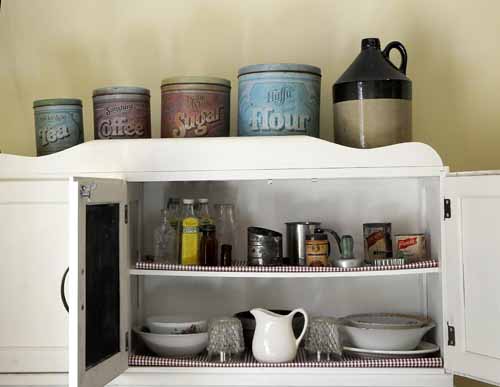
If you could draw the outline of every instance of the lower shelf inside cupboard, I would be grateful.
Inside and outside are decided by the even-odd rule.
[[[156,367],[179,368],[191,367],[200,368],[443,368],[443,360],[440,356],[413,358],[390,358],[386,359],[380,358],[363,358],[344,356],[341,360],[323,361],[319,362],[308,359],[305,352],[302,348],[298,351],[296,359],[291,362],[279,363],[262,363],[257,361],[252,355],[251,351],[246,351],[239,359],[233,359],[223,363],[210,359],[206,352],[194,357],[186,358],[161,357],[148,355],[130,355],[129,360],[129,366],[134,367]]]

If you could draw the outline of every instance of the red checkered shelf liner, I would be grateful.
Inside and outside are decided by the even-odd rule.
[[[428,260],[419,262],[400,265],[380,266],[367,266],[351,268],[329,267],[286,266],[247,266],[246,264],[240,263],[234,266],[191,266],[172,264],[168,264],[149,262],[136,262],[136,269],[151,270],[185,271],[202,272],[210,271],[211,272],[248,272],[291,273],[304,273],[327,272],[355,272],[378,271],[418,269],[433,268],[438,267],[438,261],[434,260]]]
[[[281,363],[261,363],[256,360],[248,350],[242,358],[223,363],[215,362],[210,360],[206,352],[197,356],[190,358],[169,358],[140,355],[130,355],[129,360],[129,366],[152,367],[203,367],[216,368],[220,367],[225,368],[330,368],[443,368],[443,362],[440,357],[416,358],[371,359],[363,359],[351,357],[345,357],[341,360],[337,361],[327,361],[317,362],[308,360],[303,349],[300,349],[295,360],[291,362]]]

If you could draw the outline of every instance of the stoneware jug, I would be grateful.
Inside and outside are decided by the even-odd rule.
[[[255,318],[256,322],[256,327],[252,345],[253,356],[260,362],[274,363],[287,362],[294,360],[300,343],[307,329],[308,323],[308,316],[304,309],[299,308],[294,310],[287,315],[280,315],[264,309],[256,308],[250,311]],[[302,313],[304,316],[304,326],[299,337],[295,338],[292,327],[293,316],[297,313]]]

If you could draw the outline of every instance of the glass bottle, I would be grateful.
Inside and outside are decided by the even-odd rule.
[[[182,226],[181,265],[200,265],[199,256],[199,243],[200,239],[199,226],[199,221],[194,212],[194,199],[183,199]]]
[[[225,244],[221,245],[221,260],[220,265],[223,266],[232,266],[232,246],[230,245]]]
[[[215,218],[216,234],[219,244],[219,256],[221,256],[222,250],[222,245],[227,245],[231,246],[233,252],[237,251],[235,245],[236,229],[236,224],[234,214],[234,205],[225,203],[226,204],[217,204],[214,206],[215,210]],[[223,263],[221,261],[221,266]]]
[[[209,208],[208,199],[204,198],[201,198],[197,200],[198,205],[196,210],[196,214],[200,221],[200,226],[210,224],[214,224],[214,221],[210,214]]]
[[[161,213],[161,222],[154,232],[154,258],[155,262],[173,264],[177,264],[177,248],[176,231],[172,228],[168,219],[168,211],[162,208]]]
[[[181,245],[181,231],[182,209],[180,203],[180,198],[169,198],[167,206],[168,215],[168,219],[172,228],[176,231],[176,246],[175,251],[176,263],[180,263]]]
[[[200,264],[206,266],[218,266],[218,243],[216,237],[216,226],[210,224],[200,226],[201,233],[200,250]]]

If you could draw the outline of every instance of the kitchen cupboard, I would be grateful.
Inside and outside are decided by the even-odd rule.
[[[0,302],[6,312],[1,321],[0,345],[2,356],[0,384],[93,386],[214,385],[422,386],[451,386],[454,373],[500,385],[500,333],[496,327],[500,319],[500,286],[496,280],[500,259],[500,250],[495,244],[500,227],[500,176],[493,172],[451,174],[433,149],[424,144],[410,143],[369,150],[351,149],[314,138],[295,136],[291,137],[123,140],[90,142],[41,159],[0,154],[0,209],[3,221],[0,236],[4,269],[0,273],[3,290]],[[431,317],[438,325],[427,339],[441,346],[441,356],[413,361],[346,361],[321,364],[297,361],[284,367],[263,365],[247,359],[227,367],[214,366],[199,359],[188,361],[155,358],[144,353],[139,340],[130,332],[152,314],[200,312],[210,316],[231,314],[257,306],[272,308],[304,307],[311,315],[326,314],[340,316],[352,313],[388,311],[419,313]],[[244,261],[246,254],[246,226],[258,225],[284,232],[284,222],[305,219],[321,221],[341,234],[353,234],[356,255],[363,254],[362,229],[363,222],[392,222],[393,233],[425,233],[430,239],[431,263],[374,270],[259,270],[241,266],[224,269],[198,269],[146,264],[141,258],[152,251],[152,234],[166,195],[181,197],[208,197],[211,202],[228,201],[236,204],[239,233],[234,258]],[[113,295],[109,304],[99,305],[102,292]],[[69,312],[66,316],[59,293],[68,298]],[[70,268],[66,283],[60,283],[66,266]],[[103,254],[114,259],[107,262],[99,259]]]

